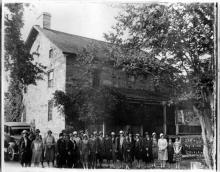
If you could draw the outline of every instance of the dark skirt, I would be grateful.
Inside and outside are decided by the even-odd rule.
[[[139,150],[134,150],[134,155],[137,160],[143,159],[142,158],[142,152]]]

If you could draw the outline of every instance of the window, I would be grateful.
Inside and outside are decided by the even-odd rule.
[[[49,52],[49,58],[52,58],[53,56],[53,49],[50,49]]]
[[[49,71],[48,74],[48,86],[49,88],[53,87],[54,75],[53,69],[52,71]]]
[[[49,100],[48,103],[48,121],[52,120],[53,104],[53,100]]]

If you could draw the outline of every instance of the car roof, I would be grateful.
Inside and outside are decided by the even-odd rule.
[[[4,125],[9,126],[30,126],[30,124],[23,122],[5,122]]]

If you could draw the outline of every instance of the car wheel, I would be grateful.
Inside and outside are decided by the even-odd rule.
[[[8,159],[11,161],[15,160],[14,159],[15,152],[14,148],[10,147],[8,147]]]

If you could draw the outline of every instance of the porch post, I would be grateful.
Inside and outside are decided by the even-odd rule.
[[[167,122],[166,109],[166,102],[164,101],[162,102],[163,108],[163,130],[165,136],[167,133]]]
[[[105,122],[103,120],[103,138],[105,135]]]

